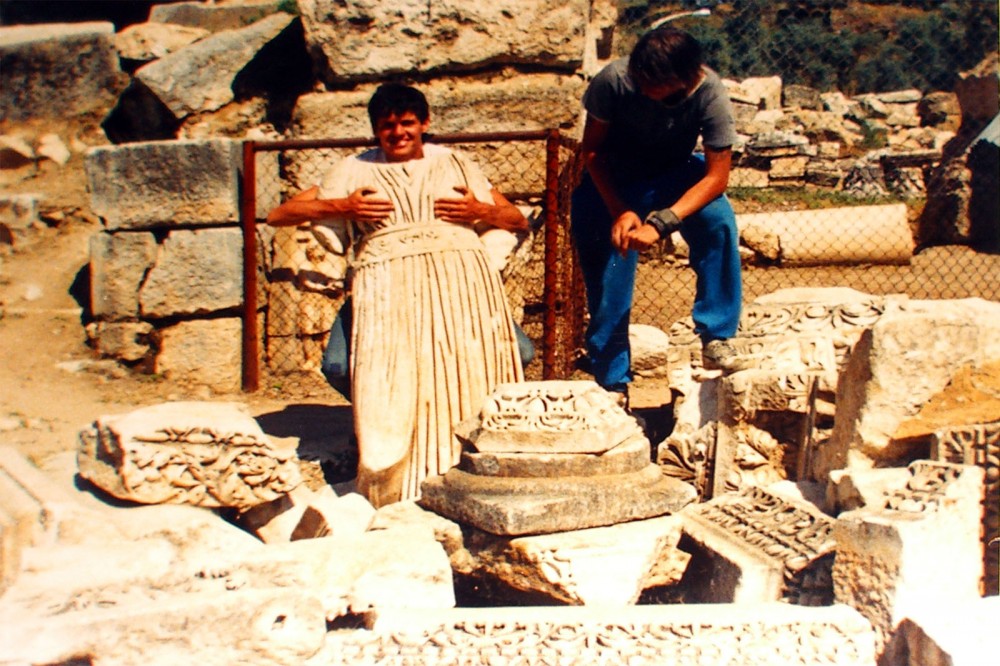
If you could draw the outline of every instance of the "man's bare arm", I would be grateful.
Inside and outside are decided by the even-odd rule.
[[[271,211],[266,220],[270,226],[293,226],[312,221],[319,221],[332,218],[342,218],[360,221],[379,221],[389,216],[393,210],[393,204],[388,200],[372,196],[376,191],[371,188],[360,188],[344,198],[322,199],[318,198],[319,186],[313,186],[289,199]]]
[[[471,225],[480,222],[502,229],[514,232],[527,231],[528,223],[521,211],[508,200],[495,188],[491,190],[492,204],[477,200],[465,186],[457,186],[453,189],[463,196],[459,198],[440,198],[435,200],[434,207],[435,216],[448,222]]]

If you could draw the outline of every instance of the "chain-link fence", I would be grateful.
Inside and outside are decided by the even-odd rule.
[[[319,183],[326,171],[339,160],[372,143],[364,139],[251,142],[245,144],[243,210],[247,255],[247,313],[258,312],[256,317],[244,316],[244,387],[251,391],[263,385],[283,389],[315,387],[332,327],[348,296],[346,255],[331,248],[321,229],[308,225],[296,227],[271,227],[262,223],[270,209],[296,193]],[[565,232],[568,222],[557,194],[570,190],[570,181],[559,187],[560,174],[574,154],[559,146],[566,142],[554,131],[538,131],[428,136],[428,140],[471,154],[491,183],[524,212],[531,226],[527,234],[484,239],[489,256],[502,275],[514,319],[535,345],[535,356],[526,368],[527,376],[538,379],[562,371],[559,359],[572,357],[572,350],[554,336],[572,336],[575,328],[560,324],[568,312],[580,312],[561,303],[562,295],[575,292],[563,270],[545,270],[560,265],[556,257],[573,255]]]
[[[997,4],[992,2],[809,0],[708,2],[703,1],[632,3],[622,12],[617,51],[626,54],[634,37],[659,16],[682,13],[676,25],[693,32],[705,47],[706,61],[729,82],[739,136],[728,193],[740,227],[745,302],[785,287],[848,287],[871,294],[899,293],[922,299],[978,297],[1000,301],[1000,216],[998,212],[997,131],[989,122],[996,109]],[[245,387],[289,385],[298,378],[315,382],[331,325],[344,299],[343,258],[330,253],[307,228],[273,229],[259,223],[273,205],[316,183],[333,162],[371,143],[365,139],[247,143],[243,217],[248,236],[247,285],[247,311],[260,314],[245,318]],[[526,211],[534,227],[505,257],[502,273],[516,321],[534,342],[537,353],[525,372],[530,379],[565,377],[572,374],[586,321],[585,300],[569,236],[569,197],[581,174],[577,141],[552,131],[440,136],[434,139],[471,153],[495,186]],[[695,284],[682,239],[674,238],[641,257],[631,321],[667,329],[690,313]],[[982,101],[977,115],[961,110],[955,90],[963,85],[965,100]],[[992,55],[979,90],[976,77],[960,77]],[[273,181],[254,175],[253,165],[277,160],[258,172],[279,174]],[[687,14],[708,7],[708,17]]]

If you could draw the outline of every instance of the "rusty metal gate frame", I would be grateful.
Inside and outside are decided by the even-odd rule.
[[[545,169],[543,233],[544,245],[543,331],[541,356],[543,380],[569,377],[580,340],[583,312],[582,291],[575,253],[569,235],[569,194],[579,178],[578,144],[555,129],[509,132],[436,134],[427,137],[440,144],[527,141],[545,141]],[[242,378],[242,391],[254,392],[260,389],[260,335],[258,320],[257,226],[258,222],[256,157],[258,153],[291,150],[364,148],[376,145],[373,138],[340,139],[243,141],[243,166],[240,186],[240,215],[243,239]],[[562,169],[560,163],[561,149],[570,155]]]

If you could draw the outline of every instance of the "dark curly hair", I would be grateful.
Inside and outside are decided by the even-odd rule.
[[[415,88],[407,85],[396,83],[388,83],[379,86],[368,102],[368,115],[374,131],[379,121],[391,115],[401,115],[407,112],[413,112],[420,122],[426,122],[429,117],[429,105],[423,93]]]
[[[703,62],[701,46],[689,33],[674,28],[665,27],[652,30],[646,33],[639,39],[630,56],[628,64],[628,71],[635,84],[641,87],[647,85],[654,86],[679,81],[688,84],[694,83],[700,74]]]

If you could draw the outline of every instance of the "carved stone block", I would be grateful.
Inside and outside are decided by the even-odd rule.
[[[121,415],[100,417],[91,428],[81,431],[77,460],[80,475],[116,497],[142,503],[181,503],[201,506],[245,508],[273,500],[290,491],[302,481],[294,450],[275,448],[242,404],[178,402],[154,405]]]
[[[847,607],[806,608],[781,604],[770,604],[762,606],[708,605],[620,607],[466,608],[443,611],[388,611],[379,614],[370,631],[329,633],[324,651],[336,656],[334,663],[403,663],[419,666],[447,663],[574,664],[673,664],[679,666],[695,666],[705,664],[780,664],[784,666],[856,666],[875,663],[871,628],[861,616]]]
[[[932,437],[931,458],[946,462],[978,466],[984,470],[984,487],[982,511],[983,579],[981,593],[996,596],[1000,590],[1000,513],[1000,423],[989,423],[948,428],[936,431]]]
[[[875,628],[880,651],[896,626],[911,610],[952,601],[959,602],[978,598],[981,573],[980,514],[983,471],[976,467],[917,460],[909,466],[911,475],[905,485],[885,494],[882,503],[840,515],[834,529],[837,547],[833,578],[836,602],[849,604],[867,617]]]
[[[708,603],[786,601],[803,605],[825,605],[832,601],[830,572],[835,545],[833,538],[833,520],[806,503],[792,503],[763,488],[752,487],[740,494],[727,494],[702,504],[693,505],[684,511],[685,531],[698,545],[704,558],[704,563],[692,563],[708,572],[709,579],[702,586],[700,601]]]

